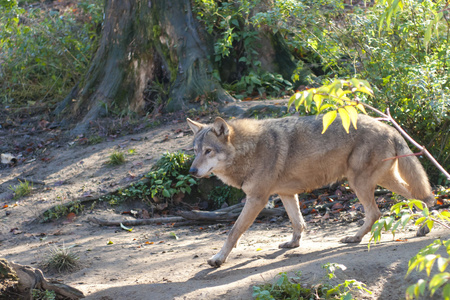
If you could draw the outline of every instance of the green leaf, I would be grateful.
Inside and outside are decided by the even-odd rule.
[[[334,111],[327,112],[323,117],[323,129],[322,134],[324,134],[327,129],[332,123],[336,118],[337,117],[337,113],[334,109]]]
[[[168,190],[166,189],[164,189],[162,193],[163,196],[167,198],[171,197],[170,196],[170,194]]]
[[[184,184],[186,183],[183,181],[178,181],[175,187],[179,187]]]
[[[170,232],[170,234],[174,239],[178,240],[179,238],[176,234],[175,232]]]
[[[415,222],[415,224],[416,226],[420,224],[425,220],[426,220],[426,217],[422,217],[418,218]]]
[[[446,273],[441,273],[434,275],[430,281],[429,286],[430,291],[430,295],[433,296],[434,294],[443,284],[448,283],[450,277],[450,273],[444,272]]]
[[[294,102],[297,99],[301,97],[301,93],[299,92],[297,92],[291,96],[288,102],[288,108],[290,108],[290,107]]]

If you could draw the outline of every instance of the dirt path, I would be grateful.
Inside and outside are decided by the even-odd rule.
[[[291,230],[287,217],[274,222],[255,223],[242,239],[240,246],[233,250],[226,264],[217,269],[211,269],[205,261],[220,249],[231,225],[190,226],[171,228],[164,225],[138,226],[131,233],[116,227],[101,227],[88,221],[89,217],[94,216],[111,220],[125,218],[113,209],[102,209],[101,205],[93,208],[87,207],[84,213],[73,220],[63,220],[51,223],[33,222],[45,209],[76,199],[87,199],[116,190],[138,179],[149,171],[154,162],[166,151],[191,148],[191,137],[184,122],[176,122],[138,134],[129,135],[91,146],[82,146],[69,142],[47,149],[46,156],[51,160],[29,159],[15,167],[0,169],[0,205],[9,207],[0,209],[0,256],[18,263],[37,267],[46,259],[51,247],[65,245],[80,257],[81,265],[79,269],[68,274],[49,274],[83,291],[89,299],[251,299],[252,285],[270,282],[280,272],[290,272],[301,271],[306,282],[315,283],[325,274],[320,265],[329,262],[341,263],[347,266],[347,270],[338,274],[343,279],[355,279],[365,282],[374,294],[370,296],[358,296],[358,299],[398,299],[403,298],[405,288],[419,278],[415,274],[405,279],[408,260],[421,248],[436,238],[449,238],[449,233],[438,228],[425,238],[414,238],[415,231],[401,232],[397,237],[403,240],[395,242],[389,234],[384,235],[382,243],[367,250],[368,235],[360,245],[348,246],[337,241],[344,236],[354,233],[358,227],[356,223],[343,224],[330,220],[325,223],[310,223],[307,234],[300,248],[291,250],[278,250],[278,244],[290,238]],[[17,183],[18,176],[44,182],[43,186],[35,183],[32,195],[15,201],[8,187]],[[127,163],[116,168],[103,164],[115,148],[124,151],[134,149],[134,154],[127,155]],[[233,109],[235,115],[243,112],[242,108]],[[174,240],[173,233],[180,238]]]

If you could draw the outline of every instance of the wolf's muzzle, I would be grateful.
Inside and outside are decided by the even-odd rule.
[[[194,176],[199,176],[197,175],[198,173],[198,169],[193,167],[191,167],[189,171],[190,174]]]

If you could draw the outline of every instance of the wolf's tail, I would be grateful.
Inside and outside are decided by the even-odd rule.
[[[435,199],[431,191],[431,187],[426,173],[423,167],[416,156],[407,156],[398,158],[398,170],[402,178],[408,185],[408,189],[413,197],[414,199],[418,199],[424,201],[429,206],[435,205]],[[412,152],[409,148],[403,139],[396,141],[396,151],[398,156],[412,154]]]

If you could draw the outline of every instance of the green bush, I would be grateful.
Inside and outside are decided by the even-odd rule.
[[[450,165],[450,104],[449,39],[450,25],[446,20],[449,16],[445,9],[446,2],[426,0],[422,1],[407,0],[401,1],[404,10],[397,9],[397,13],[392,13],[390,21],[385,24],[388,7],[381,3],[369,8],[355,8],[351,11],[342,11],[339,5],[335,5],[334,14],[324,13],[324,9],[312,3],[310,13],[315,18],[306,18],[295,38],[305,52],[313,53],[319,57],[324,73],[320,78],[326,82],[330,82],[334,76],[363,78],[371,83],[376,97],[367,99],[367,103],[381,110],[388,108],[396,121],[409,132],[411,136],[424,145],[443,166],[448,169]],[[431,167],[427,160],[423,162],[435,183],[443,183],[443,179],[436,170]]]
[[[64,98],[80,77],[86,70],[95,51],[99,34],[98,26],[102,21],[102,0],[82,0],[74,6],[68,6],[61,10],[33,8],[26,9],[19,7],[15,1],[4,1],[0,2],[2,9],[0,16],[0,57],[1,66],[0,71],[0,86],[1,102],[6,105],[15,106],[34,105],[36,101],[48,103],[55,103]]]
[[[145,175],[146,181],[140,181],[131,185],[125,189],[121,189],[114,195],[109,195],[100,199],[105,200],[112,204],[118,204],[129,199],[140,199],[149,202],[152,200],[157,203],[161,201],[171,202],[174,196],[181,193],[190,195],[192,186],[197,184],[197,180],[188,174],[192,156],[186,154],[182,152],[176,152],[172,153],[166,152],[155,165],[152,171]]]

